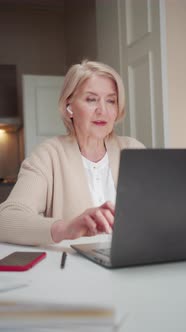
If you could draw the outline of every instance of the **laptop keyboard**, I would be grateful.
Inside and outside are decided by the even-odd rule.
[[[108,257],[110,257],[111,252],[111,248],[103,248],[101,249],[97,249],[93,250],[94,252],[104,255]]]

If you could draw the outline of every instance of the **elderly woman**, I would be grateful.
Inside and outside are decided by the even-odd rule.
[[[65,239],[73,239],[78,237],[95,235],[101,232],[110,233],[114,222],[114,209],[120,153],[120,149],[137,148],[144,148],[143,144],[133,138],[116,136],[113,131],[115,123],[123,118],[125,105],[124,88],[121,78],[115,70],[104,64],[87,60],[71,67],[66,75],[59,103],[63,120],[68,132],[67,136],[61,136],[50,139],[39,145],[31,155],[23,162],[18,176],[18,180],[8,198],[0,207],[0,241],[19,244],[36,245],[59,242]]]

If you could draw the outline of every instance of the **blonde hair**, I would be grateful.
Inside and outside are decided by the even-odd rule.
[[[125,112],[125,94],[123,82],[119,74],[111,67],[105,64],[99,62],[84,60],[80,64],[76,64],[71,66],[66,75],[64,81],[59,101],[59,109],[63,119],[64,124],[69,134],[75,135],[73,123],[66,110],[70,98],[72,97],[83,82],[91,77],[95,74],[99,76],[103,76],[112,79],[116,86],[118,103],[118,113],[115,122],[119,122],[124,116]]]

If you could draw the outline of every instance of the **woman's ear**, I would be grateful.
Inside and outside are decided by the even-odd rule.
[[[70,115],[70,117],[73,117],[73,113],[69,104],[68,104],[66,108],[66,110]]]

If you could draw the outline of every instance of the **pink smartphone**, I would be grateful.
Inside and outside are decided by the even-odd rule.
[[[16,251],[7,256],[0,260],[0,271],[25,271],[31,268],[36,264],[46,257],[46,252],[30,252],[20,251]]]

